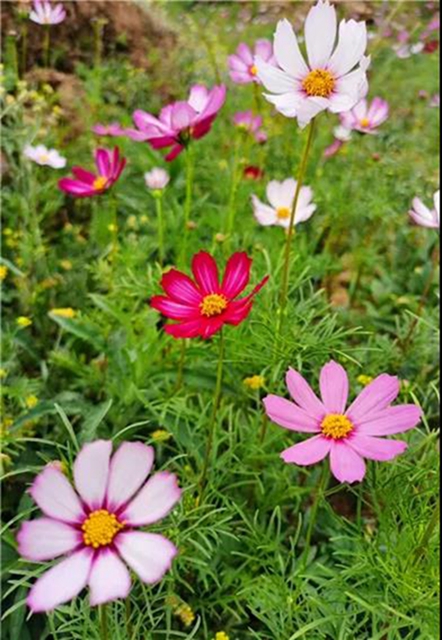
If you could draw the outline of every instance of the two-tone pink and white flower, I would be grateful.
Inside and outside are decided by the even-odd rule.
[[[433,209],[428,208],[418,197],[414,198],[412,205],[412,209],[409,211],[409,215],[416,224],[427,228],[440,229],[440,191],[438,190],[433,197],[434,206]]]
[[[236,113],[233,118],[233,122],[236,127],[245,131],[253,136],[257,142],[261,144],[267,142],[267,134],[262,129],[263,120],[261,116],[255,114],[250,110]]]
[[[272,43],[266,39],[259,39],[255,44],[253,50],[246,43],[239,43],[235,54],[229,56],[228,60],[229,74],[233,82],[240,84],[260,83],[257,73],[257,68],[255,64],[255,57],[259,57],[270,65],[277,64],[274,56]]]
[[[269,204],[264,204],[255,194],[251,195],[255,219],[263,226],[271,226],[276,225],[288,229],[290,225],[291,216],[297,184],[296,180],[290,178],[281,182],[274,180],[268,183],[266,193]],[[313,195],[312,189],[307,186],[303,186],[300,191],[294,219],[294,225],[307,221],[313,214],[317,207],[312,201]]]
[[[281,457],[285,462],[305,466],[317,463],[329,456],[332,474],[341,482],[353,483],[363,479],[366,472],[364,458],[380,461],[391,460],[406,450],[407,442],[386,439],[382,437],[398,434],[414,428],[421,420],[422,410],[414,404],[392,406],[400,391],[400,383],[397,377],[382,374],[365,387],[348,408],[349,380],[345,369],[332,360],[322,368],[320,377],[321,398],[318,398],[306,380],[295,369],[289,369],[285,380],[293,401],[274,395],[267,396],[264,400],[265,409],[270,419],[281,427],[297,432],[310,434],[312,437],[283,451]]]
[[[126,135],[130,138],[137,141],[146,141],[155,149],[172,148],[170,152],[166,157],[166,161],[172,161],[184,150],[193,139],[201,139],[209,133],[216,118],[225,101],[226,95],[226,89],[224,85],[216,86],[209,90],[204,86],[195,84],[191,90],[188,100],[176,102],[163,108],[158,118],[142,110],[134,111],[133,119],[137,129],[133,130],[126,130]]]
[[[146,173],[144,175],[146,185],[150,190],[155,191],[163,191],[170,181],[170,177],[168,173],[165,169],[157,167]]]
[[[375,97],[369,105],[367,99],[362,99],[354,108],[349,111],[340,114],[340,118],[341,124],[345,129],[373,135],[378,133],[378,128],[389,118],[389,106],[388,102],[379,97]]]
[[[34,0],[32,9],[29,15],[30,20],[41,25],[55,25],[64,21],[66,17],[66,11],[61,3],[54,5],[48,0]]]
[[[23,152],[26,157],[40,166],[48,166],[55,169],[65,168],[67,160],[55,149],[49,149],[43,145],[32,146],[28,144],[25,147]]]
[[[68,556],[44,573],[33,585],[26,601],[33,613],[49,611],[77,596],[88,585],[90,590],[90,601],[93,606],[128,596],[131,588],[131,579],[128,567],[136,573],[143,582],[150,584],[157,583],[170,568],[178,550],[169,540],[158,534],[143,532],[138,529],[163,519],[180,499],[181,493],[175,475],[168,472],[159,472],[145,482],[153,466],[154,449],[139,442],[124,442],[111,457],[112,445],[111,441],[96,441],[84,446],[76,458],[73,470],[75,490],[64,474],[56,466],[47,466],[36,478],[30,490],[31,496],[43,512],[44,517],[23,523],[17,535],[19,554],[30,561],[43,562],[63,556]]]
[[[273,67],[257,55],[255,62],[258,77],[270,93],[264,94],[267,100],[275,105],[276,109],[286,117],[297,118],[300,127],[305,127],[319,112],[327,110],[337,114],[352,109],[368,92],[368,84],[366,72],[371,60],[364,55],[367,47],[367,31],[365,22],[348,21],[342,20],[339,26],[339,37],[336,46],[337,30],[337,20],[335,8],[329,4],[328,0],[319,0],[317,4],[311,8],[307,16],[304,27],[308,64],[301,53],[297,38],[291,25],[286,19],[279,21],[274,38],[274,51],[278,67]]]

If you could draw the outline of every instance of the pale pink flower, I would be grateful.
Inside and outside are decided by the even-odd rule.
[[[53,25],[58,24],[64,21],[66,17],[66,12],[62,4],[60,3],[54,6],[49,0],[34,0],[33,7],[29,15],[30,20],[41,25]]]
[[[429,106],[432,108],[440,108],[440,94],[438,93],[439,94],[435,94],[430,98],[429,102]]]
[[[260,39],[255,44],[253,51],[247,44],[243,43],[239,44],[235,54],[229,56],[228,61],[229,71],[231,79],[237,84],[260,83],[257,73],[257,69],[254,60],[256,55],[269,64],[275,64],[276,62],[273,53],[273,47],[271,41],[264,39]]]
[[[127,597],[131,588],[131,578],[127,565],[147,584],[157,583],[169,569],[178,549],[160,534],[143,532],[136,529],[155,523],[164,518],[182,496],[175,475],[168,472],[159,472],[145,482],[153,466],[154,449],[139,442],[123,442],[111,458],[112,442],[100,440],[84,446],[76,458],[73,469],[74,489],[67,478],[59,469],[48,466],[37,476],[30,490],[31,496],[43,512],[44,517],[23,523],[17,535],[19,552],[22,557],[35,562],[43,562],[62,556],[67,556],[41,576],[32,587],[26,602],[33,613],[50,611],[75,597],[88,585],[90,590],[90,602],[92,606]]]
[[[42,145],[33,146],[31,145],[26,145],[23,152],[26,157],[41,166],[48,166],[55,169],[65,168],[67,160],[55,149],[49,149]]]
[[[246,131],[252,135],[258,143],[263,143],[267,141],[267,134],[261,129],[263,121],[262,117],[258,115],[254,115],[250,109],[249,111],[241,112],[236,113],[233,118],[233,122],[235,126]]]
[[[145,173],[144,175],[146,186],[150,189],[156,191],[160,191],[164,189],[168,184],[170,180],[170,177],[167,171],[161,168],[154,168],[150,171]]]
[[[263,203],[254,193],[251,197],[256,220],[263,226],[271,226],[276,225],[288,229],[290,225],[290,220],[297,184],[296,180],[290,178],[281,182],[274,180],[267,184],[266,193],[269,205]],[[312,203],[313,192],[309,186],[301,187],[297,205],[294,222],[295,225],[308,220],[312,216],[316,209],[316,205]]]
[[[377,129],[388,119],[389,113],[389,103],[379,97],[375,97],[369,105],[367,100],[363,99],[351,110],[340,114],[341,125],[348,130],[354,130],[362,133],[373,134],[377,134]]]
[[[328,0],[320,0],[309,12],[305,22],[305,37],[308,60],[307,65],[300,50],[297,38],[290,24],[286,19],[279,21],[274,38],[274,51],[279,68],[273,67],[259,57],[255,60],[259,78],[270,94],[263,94],[284,116],[296,118],[301,127],[306,126],[319,112],[326,110],[336,113],[350,110],[366,95],[368,88],[366,72],[371,60],[364,55],[367,47],[367,31],[365,22],[359,23],[353,20],[340,22],[339,37],[336,47],[337,21],[335,8],[329,4]]]
[[[417,225],[429,228],[440,229],[440,191],[438,190],[434,195],[433,199],[434,203],[434,208],[430,210],[418,197],[414,198],[413,203],[413,207],[409,212],[410,217]]]
[[[330,455],[331,473],[341,482],[353,483],[363,479],[366,472],[364,458],[380,461],[391,460],[407,449],[407,442],[385,439],[381,437],[404,432],[416,426],[422,418],[421,409],[414,404],[391,406],[401,390],[398,378],[385,374],[380,375],[364,389],[347,409],[349,382],[345,369],[333,360],[322,368],[320,379],[321,400],[317,397],[305,379],[295,370],[289,369],[286,379],[288,389],[293,401],[274,395],[267,396],[264,401],[267,414],[273,422],[292,431],[311,434],[312,437],[282,452],[281,457],[285,462],[305,466],[315,464]]]
[[[335,138],[332,144],[325,149],[323,154],[324,158],[328,159],[332,157],[338,153],[345,143],[351,140],[352,134],[351,130],[348,129],[343,126],[339,126],[334,128],[334,134]]]
[[[108,125],[104,125],[99,123],[92,127],[92,132],[99,136],[103,136],[118,137],[126,135],[126,130],[117,123],[113,122]]]

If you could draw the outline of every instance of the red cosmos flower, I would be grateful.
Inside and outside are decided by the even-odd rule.
[[[205,339],[210,338],[222,328],[224,324],[238,325],[247,318],[252,308],[253,298],[268,280],[268,276],[262,280],[247,297],[235,300],[249,284],[252,261],[245,252],[238,252],[232,255],[228,261],[223,279],[220,285],[218,268],[214,259],[208,252],[202,251],[194,256],[192,264],[193,279],[173,268],[162,277],[161,285],[167,296],[154,296],[151,301],[151,306],[167,317],[180,322],[165,327],[165,331],[175,338],[191,338],[199,336]]]

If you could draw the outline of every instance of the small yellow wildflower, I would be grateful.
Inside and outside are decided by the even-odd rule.
[[[177,607],[174,613],[181,621],[185,627],[191,626],[195,619],[195,614],[192,609],[188,604],[184,603]]]
[[[159,443],[166,442],[171,438],[172,438],[172,434],[166,430],[162,429],[158,429],[152,433],[152,438],[155,442]]]
[[[223,631],[219,632],[217,632],[215,636],[215,640],[230,640],[228,635]]]
[[[367,386],[373,381],[373,377],[362,374],[358,376],[357,381],[363,386]]]
[[[136,216],[134,215],[130,215],[127,219],[127,226],[131,229],[137,229],[138,225],[138,221]]]
[[[27,408],[31,409],[35,407],[38,403],[38,397],[34,395],[30,395],[25,398],[25,403]]]
[[[147,224],[149,221],[149,217],[147,215],[144,215],[140,216],[140,222],[143,224]]]
[[[16,324],[21,328],[26,328],[32,325],[32,321],[29,317],[23,316],[21,316],[16,319]]]
[[[77,312],[73,309],[69,307],[67,308],[57,308],[51,309],[49,313],[54,316],[63,318],[72,319],[77,315]]]
[[[63,259],[65,260],[61,260],[59,264],[60,264],[61,268],[65,270],[65,271],[69,271],[72,270],[73,266],[71,261],[67,259]]]
[[[4,368],[0,368],[0,379],[3,379],[7,377],[8,373]]]
[[[0,281],[3,281],[6,277],[8,273],[8,269],[6,266],[2,265],[0,265]]]
[[[59,284],[59,282],[56,278],[52,277],[48,277],[46,278],[40,282],[40,286],[43,290],[47,290],[53,288]]]
[[[13,231],[11,228],[7,227],[4,229],[3,230],[3,234],[5,237],[12,236],[14,232]]]
[[[259,375],[253,375],[255,376],[248,377],[243,380],[244,385],[252,390],[258,390],[264,387],[265,385],[265,379],[263,376]]]
[[[116,233],[118,230],[118,228],[116,224],[112,223],[108,225],[108,230],[113,233]]]

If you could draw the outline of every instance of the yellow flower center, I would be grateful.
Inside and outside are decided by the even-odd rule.
[[[303,88],[309,97],[321,97],[328,98],[333,92],[335,85],[335,80],[332,74],[328,70],[316,69],[318,70],[311,71],[305,78],[302,83]]]
[[[256,65],[252,65],[249,69],[249,71],[252,76],[256,76],[258,72],[257,66]]]
[[[323,420],[321,424],[321,431],[324,436],[337,440],[345,438],[354,430],[354,426],[350,420],[345,416],[341,414],[328,414]]]
[[[211,294],[206,296],[203,300],[200,305],[201,314],[209,318],[215,316],[219,315],[225,311],[228,305],[228,300],[224,295],[220,294]]]
[[[364,128],[368,128],[370,125],[370,120],[367,118],[362,118],[360,122],[360,126]]]
[[[276,214],[278,218],[278,219],[283,220],[289,219],[291,214],[291,212],[289,208],[285,207],[280,207],[276,210]]]
[[[40,162],[45,163],[47,163],[49,160],[49,156],[46,154],[41,154],[39,158]]]
[[[104,189],[108,181],[108,179],[104,176],[99,175],[94,181],[93,184],[93,189],[98,191]]]
[[[83,540],[86,545],[96,549],[111,544],[114,538],[120,530],[124,528],[124,523],[119,522],[116,516],[104,509],[100,509],[91,513],[82,525],[83,536]]]

